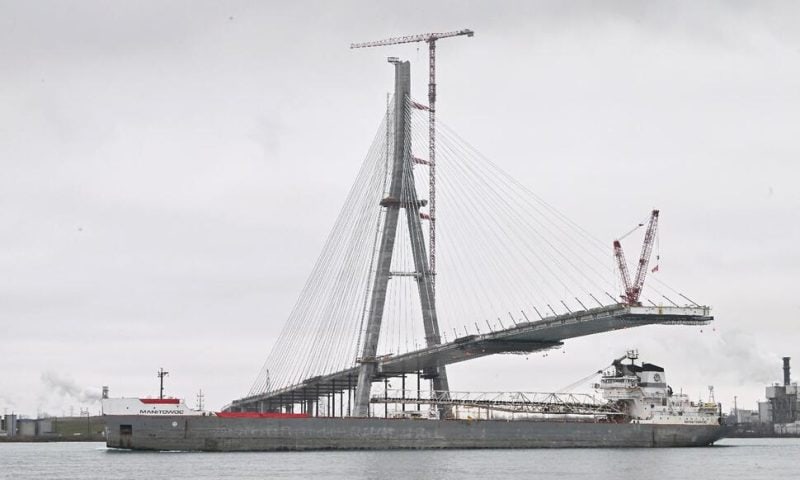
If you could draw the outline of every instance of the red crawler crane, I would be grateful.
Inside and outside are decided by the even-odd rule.
[[[617,262],[624,288],[624,292],[621,297],[626,305],[640,305],[639,298],[642,291],[652,250],[658,224],[659,210],[653,209],[644,239],[635,280],[631,283],[630,276],[620,240],[615,240],[613,243],[615,257]]]

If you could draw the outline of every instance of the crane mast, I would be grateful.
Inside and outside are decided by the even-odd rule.
[[[639,300],[644,284],[655,238],[658,225],[659,210],[653,209],[651,215],[645,235],[639,260],[635,280],[631,282],[630,275],[620,240],[614,240],[613,245],[614,254],[623,284],[624,292],[621,297],[626,304],[631,305],[635,305],[639,304]]]
[[[429,33],[391,38],[375,41],[350,44],[351,49],[375,47],[418,42],[427,42],[429,47],[429,68],[428,107],[414,103],[413,108],[428,110],[429,120],[429,158],[427,162],[429,169],[429,214],[421,218],[429,220],[429,267],[432,278],[432,285],[435,291],[436,259],[436,154],[436,129],[435,116],[436,88],[435,69],[436,41],[440,39],[461,36],[473,37],[474,31],[468,29],[439,33]]]

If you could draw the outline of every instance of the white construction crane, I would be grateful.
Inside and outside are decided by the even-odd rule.
[[[427,107],[417,104],[413,105],[417,108],[427,109],[429,113],[429,158],[427,163],[429,167],[429,213],[427,217],[429,221],[429,267],[432,277],[432,285],[435,285],[436,263],[436,183],[435,179],[436,173],[435,148],[436,144],[435,137],[435,106],[436,94],[435,63],[436,41],[445,38],[461,36],[473,37],[474,31],[467,29],[441,33],[430,33],[391,38],[376,41],[350,44],[350,49],[386,46],[406,43],[425,42],[429,45],[429,74],[428,97],[429,103]]]

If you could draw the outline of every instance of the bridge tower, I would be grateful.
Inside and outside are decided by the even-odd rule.
[[[371,386],[377,372],[377,350],[389,281],[392,275],[391,264],[401,208],[405,212],[414,262],[414,272],[410,272],[417,280],[426,342],[429,347],[441,343],[436,307],[433,274],[430,269],[422,230],[419,208],[426,203],[418,199],[414,186],[403,185],[403,179],[413,179],[412,166],[411,141],[407,126],[410,92],[410,62],[389,58],[395,69],[394,148],[388,195],[380,202],[384,212],[384,221],[382,225],[376,269],[368,312],[355,396],[354,416],[368,417]],[[434,391],[450,391],[445,366],[438,366],[422,373],[427,377],[432,378]]]

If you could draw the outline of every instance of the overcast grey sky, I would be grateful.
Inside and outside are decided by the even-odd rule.
[[[744,406],[763,396],[763,384],[780,379],[780,355],[793,356],[800,376],[799,320],[800,155],[800,8],[796,2],[424,2],[0,1],[0,407],[25,413],[58,413],[83,404],[80,391],[110,384],[113,395],[156,395],[158,366],[169,370],[168,393],[192,399],[201,387],[213,409],[246,393],[307,276],[375,132],[393,76],[384,58],[396,54],[413,62],[415,97],[425,99],[425,46],[349,51],[349,43],[412,33],[472,28],[476,37],[441,42],[438,67],[440,117],[491,159],[599,238],[612,240],[655,205],[662,209],[661,251],[664,280],[715,308],[716,325],[704,329],[648,327],[569,341],[565,353],[544,357],[495,357],[451,367],[453,389],[547,390],[564,386],[604,365],[627,347],[638,346],[644,357],[667,368],[671,383],[695,395],[714,383],[718,399],[729,405],[736,394]]]

